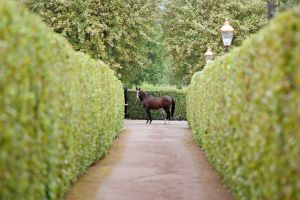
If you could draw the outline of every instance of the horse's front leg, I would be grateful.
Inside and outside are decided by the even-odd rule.
[[[148,123],[149,121],[149,116],[148,109],[146,107],[145,109],[147,121],[145,122]]]
[[[147,110],[148,114],[149,123],[150,125],[152,121],[150,109]]]

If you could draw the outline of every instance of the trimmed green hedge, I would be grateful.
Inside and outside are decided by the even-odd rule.
[[[279,16],[260,32],[244,42],[240,48],[232,50],[230,54],[220,58],[210,64],[201,72],[195,73],[187,93],[187,107],[189,124],[198,143],[202,145],[209,159],[215,167],[224,177],[225,182],[229,185],[237,199],[245,199],[260,200],[264,199],[281,200],[291,200],[300,199],[300,105],[300,8],[295,9]]]
[[[84,172],[87,167],[106,153],[122,124],[124,108],[122,83],[114,76],[113,71],[101,62],[93,60],[86,55],[73,51],[70,45],[61,37],[53,33],[36,17],[23,8],[19,8],[14,1],[0,0],[0,140],[0,199],[34,199],[38,200],[45,199],[62,199],[70,185],[78,175]]]
[[[154,96],[170,96],[174,98],[175,102],[175,107],[174,120],[186,120],[186,92],[183,90],[166,90],[162,91],[144,91]],[[128,93],[128,118],[131,119],[146,119],[146,115],[145,111],[142,106],[140,101],[136,96],[136,91],[134,90],[129,90]],[[163,111],[162,109],[157,111],[151,110],[151,116],[153,120],[162,120],[166,118],[166,114],[164,110]]]

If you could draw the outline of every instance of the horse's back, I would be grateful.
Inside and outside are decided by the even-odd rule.
[[[149,108],[150,109],[155,109],[168,108],[172,105],[172,98],[170,96],[154,97],[152,96],[150,97],[146,100],[143,102],[144,106]]]

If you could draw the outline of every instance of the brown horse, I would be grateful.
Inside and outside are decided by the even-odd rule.
[[[146,123],[147,123],[151,124],[152,120],[150,110],[157,110],[163,108],[167,115],[166,117],[166,121],[167,119],[170,121],[172,120],[174,115],[175,109],[175,102],[173,98],[169,96],[155,97],[152,96],[141,90],[141,88],[136,88],[137,99],[138,97],[142,103],[142,105],[145,110],[147,115],[147,119]]]

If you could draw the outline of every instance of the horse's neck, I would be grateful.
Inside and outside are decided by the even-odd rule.
[[[143,93],[140,94],[140,99],[142,102],[148,98],[149,97],[151,96],[149,95],[148,94],[143,92]]]

